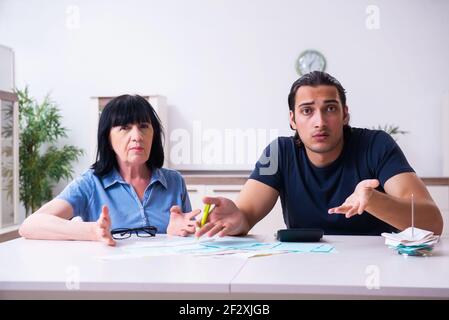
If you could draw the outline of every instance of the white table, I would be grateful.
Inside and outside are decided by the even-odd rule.
[[[237,276],[231,281],[231,290],[235,297],[268,298],[399,298],[444,298],[449,299],[449,238],[442,238],[434,249],[432,257],[424,257],[402,256],[386,246],[383,237],[361,236],[325,236],[325,241],[333,245],[338,252],[329,254],[316,253],[288,254],[273,256],[262,259],[249,259]]]
[[[171,299],[175,298],[190,299],[209,297],[214,298],[224,298],[229,296],[229,284],[244,264],[246,260],[234,258],[224,259],[178,256],[145,257],[122,260],[104,260],[99,257],[124,253],[116,248],[139,241],[152,241],[165,238],[163,234],[154,238],[133,238],[118,241],[116,247],[108,247],[101,243],[85,241],[57,241],[17,239],[0,244],[0,299],[11,298],[98,298]]]
[[[318,298],[380,298],[400,297],[417,298],[449,298],[449,238],[442,239],[431,257],[404,257],[387,248],[382,237],[325,236],[323,240],[333,245],[338,253],[294,253],[246,259],[227,257],[217,258],[209,257],[175,256],[147,257],[111,261],[97,258],[106,255],[121,254],[120,250],[96,242],[27,240],[21,238],[0,244],[0,299],[21,298],[121,298],[196,299],[259,298],[275,299]],[[134,238],[118,242],[119,247],[136,242]]]

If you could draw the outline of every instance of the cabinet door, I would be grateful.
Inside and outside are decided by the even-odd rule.
[[[447,210],[441,210],[441,213],[443,217],[443,223],[444,223],[442,236],[449,236],[449,209],[445,209]]]
[[[10,226],[14,224],[21,223],[23,219],[19,219],[18,206],[18,125],[18,107],[16,102],[4,100],[0,98],[0,129],[1,133],[0,144],[0,170],[1,174],[0,179],[0,228]]]
[[[443,217],[444,226],[443,231],[443,235],[449,235],[449,186],[429,186],[427,187],[433,199],[439,208]]]
[[[250,230],[250,234],[256,234],[271,235],[275,236],[277,230],[286,228],[284,221],[282,212],[282,208],[280,198],[278,198],[277,202],[269,214],[266,216]]]
[[[204,205],[203,204],[202,199],[206,194],[205,190],[206,186],[204,185],[186,185],[187,191],[190,199],[192,210],[199,209],[203,210]]]
[[[250,234],[272,235],[279,229],[285,228],[285,224],[283,220],[281,204],[280,203],[280,199],[278,199],[275,205],[269,214],[260,221],[250,230]],[[211,185],[206,188],[206,190],[210,195],[226,197],[234,201],[236,201],[242,187],[241,185]]]

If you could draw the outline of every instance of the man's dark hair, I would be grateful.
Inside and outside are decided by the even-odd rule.
[[[164,162],[163,139],[163,128],[159,118],[152,106],[146,99],[138,95],[122,95],[113,99],[107,103],[101,114],[98,126],[97,143],[97,150],[96,161],[90,168],[94,170],[94,174],[98,176],[103,176],[107,174],[114,168],[119,169],[115,153],[109,139],[111,128],[117,126],[121,126],[135,123],[140,124],[145,122],[150,123],[153,128],[153,137],[150,155],[146,163],[149,169],[157,168],[161,168]]]
[[[332,86],[336,88],[343,108],[346,107],[346,91],[338,80],[329,74],[325,72],[317,71],[313,71],[302,76],[293,83],[290,92],[288,96],[288,103],[290,111],[295,112],[295,99],[296,93],[299,88],[303,86],[307,86],[316,87],[322,85],[328,86]],[[295,135],[295,141],[300,147],[302,143],[298,134],[296,130]],[[348,125],[344,125],[344,131],[346,131],[351,127]],[[292,131],[294,129],[291,127]]]

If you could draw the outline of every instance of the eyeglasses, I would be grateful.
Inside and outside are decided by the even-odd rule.
[[[153,226],[145,226],[147,227],[135,228],[119,228],[111,230],[111,234],[113,238],[114,239],[118,240],[130,238],[133,233],[134,233],[139,237],[153,237],[155,236],[157,232],[157,228]]]

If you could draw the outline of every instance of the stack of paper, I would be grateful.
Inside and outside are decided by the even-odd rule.
[[[121,253],[100,258],[113,260],[151,256],[178,255],[207,256],[223,257],[231,255],[235,257],[247,258],[287,253],[316,253],[314,252],[326,253],[335,252],[333,245],[322,243],[303,243],[259,242],[258,240],[248,237],[234,237],[228,236],[222,238],[218,237],[210,238],[206,237],[198,239],[191,237],[174,237],[158,239],[158,237],[153,238],[148,241],[142,241],[129,245],[125,245],[121,247]]]
[[[398,251],[399,254],[415,256],[429,256],[434,246],[439,240],[439,236],[434,235],[434,233],[430,231],[425,230],[414,227],[410,227],[400,233],[382,233],[382,236],[385,237],[385,244],[394,249]]]

